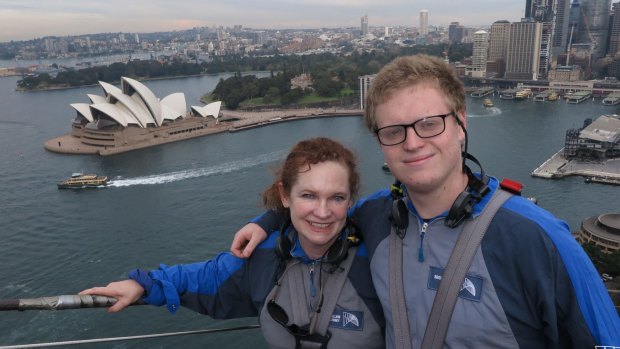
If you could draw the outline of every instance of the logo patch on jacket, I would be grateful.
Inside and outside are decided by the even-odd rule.
[[[459,297],[475,301],[480,301],[482,292],[483,280],[481,277],[469,274],[467,273],[459,292]],[[427,285],[428,289],[437,290],[441,281],[444,269],[430,266],[430,268]]]
[[[360,331],[363,330],[364,320],[364,311],[352,311],[339,309],[335,309],[331,317],[329,327],[350,330],[356,330]]]

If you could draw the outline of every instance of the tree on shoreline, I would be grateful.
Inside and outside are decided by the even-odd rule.
[[[420,53],[435,55],[443,55],[445,51],[451,57],[465,57],[471,54],[471,45],[437,45],[403,47],[388,45],[369,51],[355,51],[349,55],[336,55],[329,53],[306,55],[276,55],[268,57],[236,57],[229,59],[216,59],[208,63],[195,64],[177,60],[166,62],[151,60],[134,60],[127,63],[114,63],[108,66],[98,66],[79,70],[71,69],[60,72],[54,77],[47,74],[35,76],[27,76],[18,81],[18,89],[27,91],[98,84],[98,80],[117,84],[122,76],[140,79],[171,77],[229,72],[237,73],[226,82],[221,81],[212,93],[213,97],[223,101],[228,108],[236,109],[242,101],[260,98],[267,103],[279,102],[283,105],[294,103],[303,97],[314,94],[327,98],[342,97],[342,90],[349,89],[355,93],[359,87],[358,76],[374,74],[383,66],[398,56]],[[303,73],[309,73],[314,79],[314,91],[291,91],[290,80],[294,77]],[[272,71],[271,76],[267,78],[254,78],[241,77],[241,72]],[[274,93],[277,87],[279,94]]]

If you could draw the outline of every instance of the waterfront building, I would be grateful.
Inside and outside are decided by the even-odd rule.
[[[483,30],[478,30],[474,35],[473,52],[472,59],[472,63],[466,71],[465,75],[472,77],[482,78],[486,77],[486,67],[488,51],[489,41],[489,33]]]
[[[577,241],[582,244],[585,243],[592,243],[600,249],[604,253],[610,254],[617,251],[620,251],[620,214],[609,213],[587,218],[583,221],[579,230],[575,233]]]
[[[505,78],[513,79],[538,80],[541,41],[542,35],[542,24],[538,22],[526,21],[511,23],[507,51],[507,60]]]
[[[501,20],[493,23],[490,28],[489,39],[488,61],[495,63],[488,64],[487,71],[487,76],[494,76],[500,78],[504,77],[508,43],[510,30],[510,22],[506,20]]]
[[[579,81],[583,79],[583,71],[581,67],[577,65],[566,66],[562,65],[563,66],[556,66],[556,68],[549,71],[548,76],[548,81]]]
[[[428,11],[426,10],[421,10],[419,14],[419,34],[422,35],[428,35]]]
[[[104,95],[87,94],[92,103],[75,103],[71,105],[77,113],[71,124],[70,134],[47,141],[44,146],[47,150],[64,153],[93,154],[107,155],[190,138],[203,135],[218,128],[217,123],[221,102],[215,102],[205,106],[192,106],[189,114],[186,109],[185,97],[183,93],[174,93],[160,99],[147,87],[134,79],[122,77],[120,88],[102,81],[98,82],[103,89]]]
[[[616,115],[603,115],[595,120],[587,119],[581,129],[571,129],[567,131],[564,150],[564,157],[567,159],[577,159],[581,158],[602,160],[620,157],[620,118]]]

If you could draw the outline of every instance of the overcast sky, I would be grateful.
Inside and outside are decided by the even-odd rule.
[[[523,16],[525,0],[435,0],[431,1],[409,0],[272,0],[61,0],[0,0],[0,42],[15,40],[25,40],[47,36],[57,36],[111,32],[147,32],[181,30],[194,27],[219,25],[230,26],[237,24],[256,29],[313,28],[327,28],[359,26],[361,16],[368,14],[370,26],[419,26],[419,10],[429,10],[429,25],[446,25],[455,20],[468,27],[489,25],[496,20],[518,21]]]

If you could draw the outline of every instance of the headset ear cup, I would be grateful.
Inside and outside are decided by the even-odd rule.
[[[280,228],[280,234],[276,240],[276,243],[274,249],[275,254],[282,260],[288,260],[291,256],[291,242],[286,233],[291,224],[291,220],[289,219],[284,222]]]
[[[467,218],[471,215],[473,207],[473,203],[474,199],[471,193],[465,191],[459,194],[459,195],[451,207],[445,221],[445,225],[449,227],[453,228],[457,226],[461,223],[463,219]]]
[[[276,254],[280,259],[285,260],[289,259],[291,256],[290,252],[291,250],[291,243],[287,236],[282,233],[281,233],[279,237],[277,238],[276,243],[274,250]]]
[[[344,238],[336,240],[329,249],[326,256],[326,261],[334,265],[339,265],[342,261],[346,259],[348,255],[349,241],[346,237]]]
[[[394,224],[397,228],[404,229],[408,228],[408,210],[405,203],[403,199],[398,199],[400,200],[393,201],[392,206],[391,217]]]

